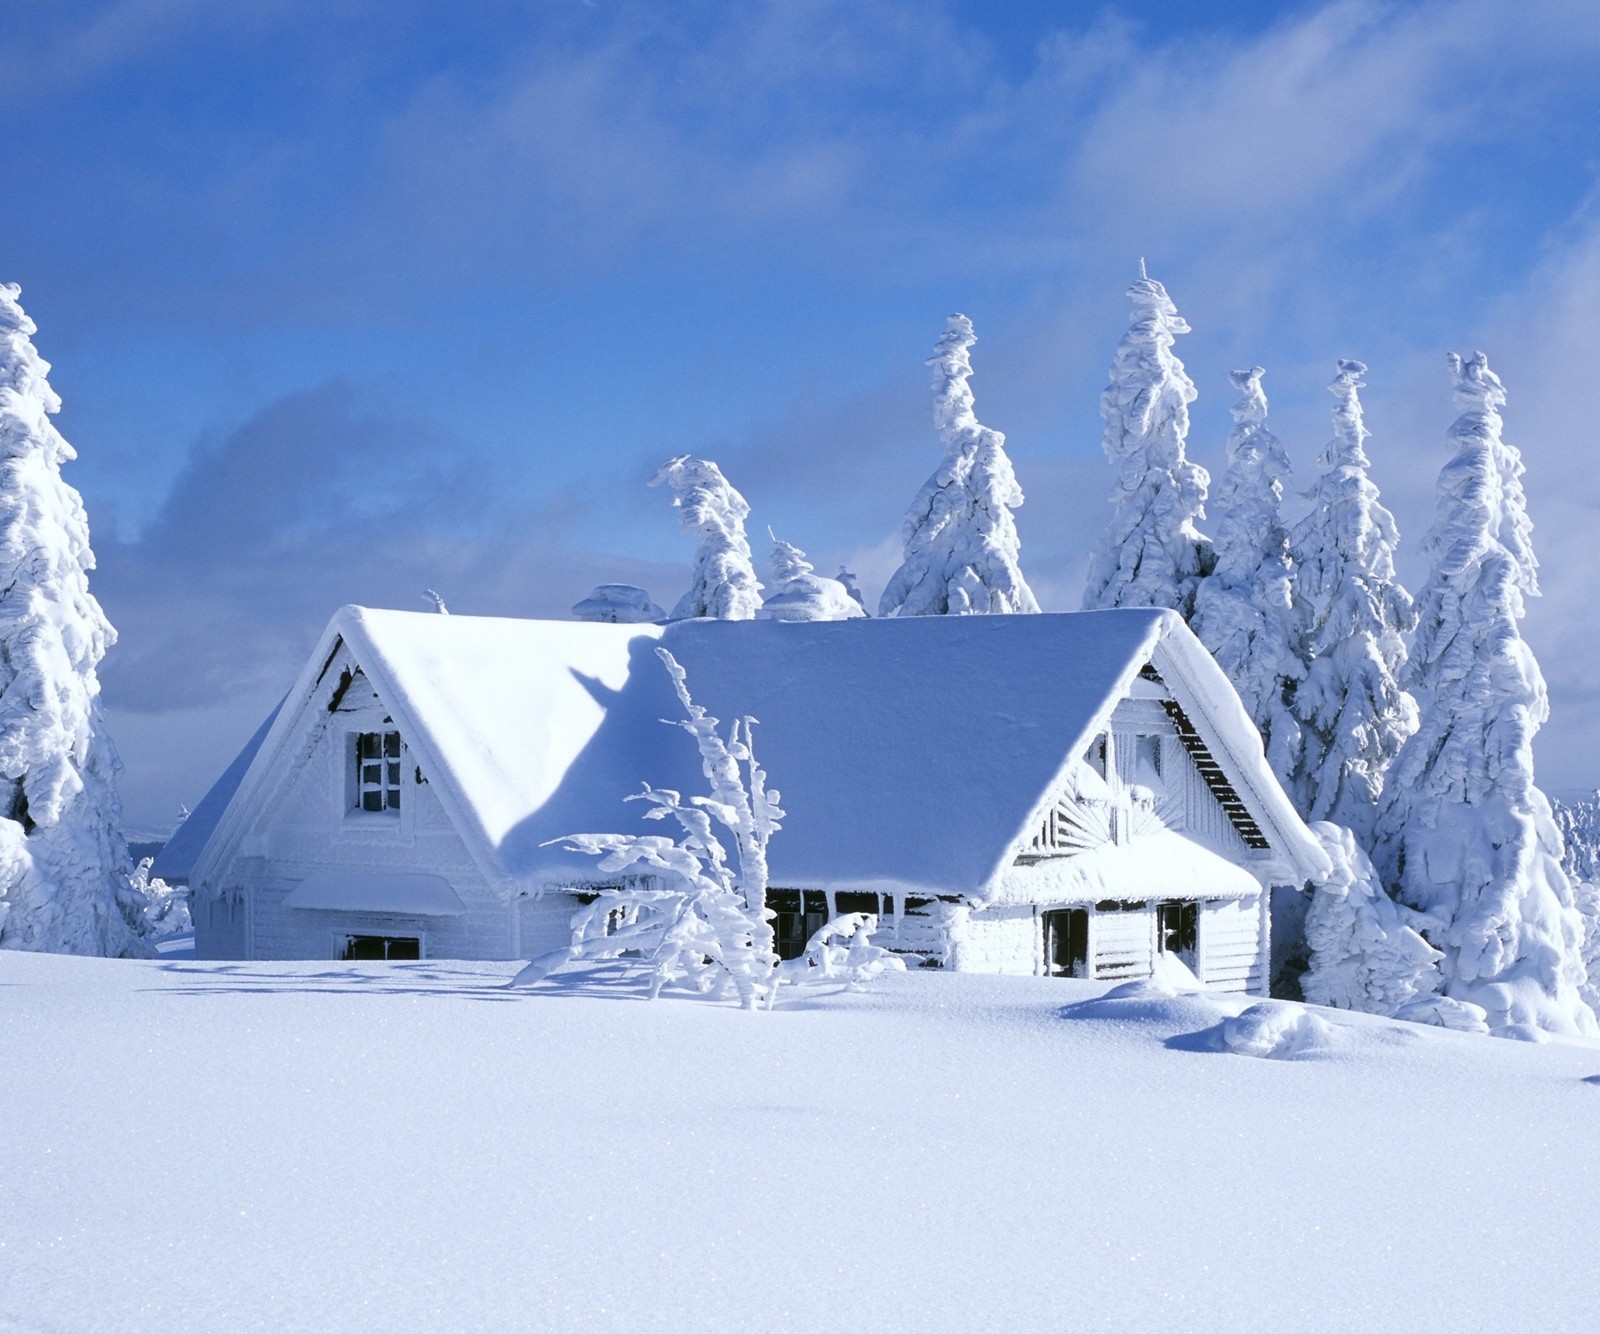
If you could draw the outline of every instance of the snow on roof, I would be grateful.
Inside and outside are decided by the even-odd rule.
[[[287,700],[286,696],[268,715],[235,758],[169,838],[154,860],[150,875],[172,883],[181,883],[188,879],[199,856],[206,845]]]
[[[975,895],[991,884],[1074,758],[1137,673],[1170,640],[1179,648],[1183,676],[1209,700],[1232,698],[1224,676],[1173,613],[1143,609],[1021,616],[928,617],[803,623],[690,620],[657,626],[483,618],[350,608],[337,612],[318,650],[319,667],[342,638],[392,713],[436,792],[491,871],[521,886],[595,875],[593,860],[544,844],[572,833],[645,831],[639,804],[624,800],[646,783],[694,794],[706,791],[692,740],[660,720],[683,717],[655,648],[663,644],[683,664],[694,699],[724,724],[747,713],[758,719],[754,747],[788,813],[768,852],[773,885],[877,887]],[[1256,768],[1244,785],[1290,835],[1315,847],[1261,761],[1259,739],[1236,702],[1219,710],[1232,742]],[[308,671],[297,692],[315,684]]]
[[[389,872],[357,872],[342,869],[312,873],[296,885],[282,901],[285,908],[326,911],[345,911],[413,916],[451,917],[464,915],[468,909],[446,880],[439,875]]]
[[[1118,685],[1147,661],[1162,624],[1160,613],[1142,611],[1043,617],[985,617],[806,623],[683,621],[661,628],[477,619],[391,612],[345,612],[347,640],[388,706],[407,716],[478,820],[509,877],[539,880],[559,865],[593,874],[593,861],[541,845],[569,833],[642,830],[640,807],[624,801],[645,782],[693,793],[706,789],[691,739],[658,720],[683,716],[655,650],[658,641],[683,664],[695,700],[722,721],[753,714],[757,752],[788,814],[768,853],[773,884],[899,886],[950,892],[976,892],[989,881]]]

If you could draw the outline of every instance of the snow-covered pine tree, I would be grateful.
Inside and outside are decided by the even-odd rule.
[[[1261,385],[1262,367],[1231,372],[1230,379],[1241,395],[1231,410],[1235,424],[1228,438],[1228,464],[1213,503],[1215,566],[1198,587],[1192,628],[1224,669],[1262,735],[1270,765],[1287,782],[1300,759],[1300,727],[1285,701],[1304,673],[1295,631],[1288,535],[1281,516],[1281,499],[1290,474],[1290,464],[1277,438],[1266,428],[1267,400]]]
[[[771,556],[772,585],[759,614],[764,619],[796,621],[845,620],[864,616],[864,610],[839,580],[816,576],[813,567],[799,548],[778,538],[769,527],[768,533],[774,545]]]
[[[1162,284],[1147,277],[1141,261],[1141,278],[1127,290],[1134,307],[1132,326],[1119,344],[1102,399],[1103,448],[1119,474],[1111,498],[1115,514],[1090,556],[1084,609],[1130,606],[1172,608],[1191,619],[1198,585],[1212,565],[1211,542],[1196,526],[1203,517],[1209,479],[1206,469],[1187,460],[1188,407],[1198,393],[1173,350],[1176,335],[1190,331]]]
[[[889,581],[880,600],[879,616],[1038,612],[1039,606],[1020,569],[1020,543],[1012,511],[1025,500],[1005,450],[1003,434],[981,425],[975,417],[970,350],[977,339],[970,320],[963,314],[952,314],[927,364],[933,368],[934,420],[945,450],[944,461],[916,496],[903,524],[904,561]]]
[[[96,667],[116,636],[88,587],[88,572],[94,565],[81,497],[60,475],[60,465],[76,455],[49,419],[61,406],[47,380],[48,368],[30,341],[37,328],[20,307],[18,286],[0,283],[0,590],[0,816],[0,947],[113,956],[147,954],[144,900],[133,886],[115,784],[121,765],[101,718]]]
[[[728,482],[715,462],[682,455],[665,462],[650,483],[651,487],[666,482],[675,491],[674,505],[681,509],[680,526],[697,536],[691,586],[674,608],[673,618],[706,617],[733,620],[753,619],[761,604],[760,589],[744,524],[751,510],[743,496]]]
[[[842,585],[848,595],[861,609],[864,614],[868,614],[863,596],[856,575],[842,564],[835,578]]]
[[[1291,706],[1301,728],[1302,759],[1296,771],[1280,774],[1305,817],[1330,821],[1352,829],[1362,847],[1370,852],[1379,799],[1394,758],[1417,725],[1416,704],[1400,683],[1407,657],[1405,637],[1416,623],[1412,599],[1396,578],[1394,559],[1399,540],[1397,527],[1369,475],[1368,438],[1359,397],[1365,365],[1340,359],[1330,390],[1336,399],[1333,415],[1335,434],[1321,455],[1323,471],[1310,494],[1312,509],[1291,534],[1291,551],[1300,653],[1307,673],[1292,693]]]
[[[1582,996],[1584,926],[1561,862],[1561,841],[1548,802],[1534,782],[1532,740],[1549,713],[1544,678],[1519,629],[1526,597],[1539,593],[1518,450],[1502,441],[1504,389],[1480,352],[1466,360],[1450,355],[1458,417],[1449,434],[1455,453],[1439,474],[1437,518],[1424,543],[1434,566],[1417,602],[1419,617],[1407,678],[1421,705],[1421,723],[1391,768],[1379,824],[1379,866],[1401,900],[1429,919],[1428,939],[1446,955],[1441,965],[1448,997],[1484,1007],[1492,1030],[1515,1035],[1535,1030],[1595,1035],[1600,1027]]]

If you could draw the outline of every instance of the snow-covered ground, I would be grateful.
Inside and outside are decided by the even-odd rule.
[[[1323,1011],[1294,1060],[1257,1059],[1219,1046],[1220,1024],[1249,1000],[1149,995],[1102,1000],[1103,984],[920,974],[887,977],[871,993],[801,996],[768,1014],[680,999],[649,1004],[594,977],[507,991],[514,965],[117,962],[5,952],[0,965],[0,1330],[465,1329],[1571,1329],[1591,1326],[1593,1245],[1600,1232],[1600,1045],[1502,1041]],[[1284,1032],[1273,1022],[1233,1027],[1236,1046]]]

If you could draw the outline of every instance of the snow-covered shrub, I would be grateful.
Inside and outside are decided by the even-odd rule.
[[[1240,396],[1231,410],[1235,424],[1228,438],[1228,464],[1212,503],[1215,566],[1211,574],[1199,583],[1192,628],[1223,668],[1263,736],[1267,757],[1274,771],[1286,782],[1298,767],[1301,749],[1299,725],[1285,701],[1305,672],[1295,630],[1288,534],[1281,516],[1281,500],[1290,475],[1289,461],[1276,437],[1266,428],[1267,400],[1261,385],[1262,367],[1229,375]]]
[[[1111,498],[1114,517],[1091,553],[1083,608],[1130,606],[1170,607],[1191,618],[1198,586],[1212,565],[1211,543],[1196,526],[1203,517],[1209,479],[1205,469],[1185,458],[1190,405],[1198,393],[1173,349],[1176,335],[1190,331],[1162,285],[1144,275],[1126,293],[1134,304],[1132,325],[1117,347],[1109,384],[1101,397],[1104,451],[1119,473]]]
[[[185,888],[170,885],[160,878],[151,879],[150,872],[154,858],[146,857],[141,860],[135,868],[131,877],[132,889],[145,899],[146,933],[153,941],[190,931],[192,927],[189,891]]]
[[[448,608],[442,595],[436,590],[432,588],[423,589],[422,596],[423,600],[431,605],[434,611],[439,614],[448,614]]]
[[[37,328],[18,305],[19,287],[0,283],[0,902],[5,904],[0,947],[114,956],[147,954],[144,900],[132,885],[115,784],[121,765],[101,718],[97,666],[116,637],[87,584],[94,563],[82,498],[61,477],[60,466],[77,455],[49,420],[61,406],[30,338]]]
[[[849,597],[861,608],[864,614],[868,614],[864,598],[859,586],[856,575],[845,567],[841,566],[835,578],[844,588]]]
[[[1366,368],[1360,361],[1340,360],[1330,390],[1335,398],[1333,438],[1322,453],[1323,471],[1311,493],[1312,509],[1293,531],[1291,546],[1300,653],[1307,664],[1305,677],[1292,692],[1291,707],[1300,725],[1301,756],[1296,768],[1278,773],[1306,819],[1331,821],[1354,830],[1361,846],[1371,852],[1379,799],[1393,760],[1417,725],[1416,704],[1400,683],[1407,659],[1406,636],[1416,623],[1412,599],[1396,578],[1394,559],[1399,541],[1398,529],[1370,477],[1360,393]]]
[[[1549,714],[1544,678],[1519,629],[1526,597],[1539,593],[1519,452],[1501,440],[1504,389],[1480,352],[1467,360],[1451,355],[1458,418],[1449,432],[1455,453],[1440,473],[1436,520],[1424,543],[1434,567],[1417,601],[1419,621],[1412,647],[1408,683],[1419,699],[1422,722],[1391,768],[1378,827],[1380,868],[1400,900],[1428,918],[1427,939],[1443,952],[1444,994],[1484,1008],[1493,1031],[1520,1035],[1534,1030],[1593,1035],[1600,1030],[1582,995],[1584,925],[1561,861],[1561,840],[1548,802],[1534,782],[1532,741]]]
[[[1327,1023],[1298,1004],[1289,1001],[1271,1000],[1256,1004],[1222,1022],[1218,1036],[1221,1047],[1226,1051],[1263,1059],[1290,1059],[1327,1050],[1333,1043],[1333,1031]]]
[[[848,989],[859,990],[886,971],[905,971],[905,959],[891,950],[872,944],[872,935],[877,930],[878,920],[875,914],[847,913],[832,920],[812,936],[801,956],[781,964],[782,980],[788,983],[843,982]]]
[[[1369,859],[1350,830],[1324,821],[1311,825],[1334,869],[1328,879],[1314,887],[1304,922],[1311,965],[1300,981],[1304,999],[1315,1004],[1393,1016],[1403,1006],[1439,989],[1438,953],[1405,920],[1404,910],[1388,898]]]
[[[751,510],[743,496],[727,481],[716,463],[684,455],[666,461],[651,481],[651,487],[665,482],[675,493],[673,504],[681,510],[680,526],[697,536],[691,587],[674,607],[673,618],[707,617],[731,620],[753,620],[759,608],[761,585],[756,576],[744,524]]]
[[[1020,542],[1012,513],[1025,500],[1004,447],[1004,435],[979,423],[975,416],[970,350],[977,337],[967,316],[954,313],[927,364],[933,368],[934,420],[945,451],[943,461],[916,496],[903,524],[904,558],[880,598],[879,616],[1038,612],[1038,605],[1020,569]]]
[[[646,819],[676,821],[679,837],[581,833],[555,841],[572,850],[599,856],[598,870],[607,875],[631,877],[633,884],[605,889],[573,918],[571,946],[532,962],[514,981],[520,985],[535,983],[567,962],[636,955],[649,974],[652,998],[666,985],[683,982],[705,992],[730,984],[745,1008],[772,1004],[779,980],[771,911],[766,908],[767,842],[780,827],[783,810],[752,750],[754,718],[736,719],[726,740],[719,734],[719,721],[693,702],[683,669],[665,648],[656,648],[688,717],[676,722],[694,737],[711,795],[684,798],[679,792],[649,787],[629,799],[647,802]],[[731,860],[724,836],[734,845]]]
[[[666,620],[666,612],[652,600],[647,590],[628,584],[609,583],[596,586],[590,594],[572,607],[572,613],[577,619],[590,622],[631,624],[660,622]]]
[[[857,618],[865,615],[864,609],[839,579],[816,576],[813,567],[799,548],[776,537],[769,528],[768,532],[773,544],[771,559],[772,583],[758,615],[764,619],[791,621],[827,621]]]

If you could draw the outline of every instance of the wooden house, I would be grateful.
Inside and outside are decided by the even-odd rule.
[[[693,742],[660,720],[683,716],[655,649],[664,645],[684,666],[695,700],[718,718],[756,717],[755,747],[788,813],[768,852],[780,952],[791,957],[834,912],[869,909],[883,915],[879,940],[955,970],[1129,979],[1149,976],[1161,955],[1178,956],[1206,984],[1250,992],[1266,989],[1270,891],[1323,875],[1326,858],[1265,765],[1258,736],[1224,675],[1176,614],[1142,610],[807,623],[690,621],[630,625],[479,618],[348,608],[338,611],[289,695],[165,849],[155,872],[191,882],[198,955],[210,958],[530,958],[565,944],[571,913],[600,880],[593,861],[551,844],[570,833],[641,830],[639,804],[623,800],[643,784],[704,792]]]

